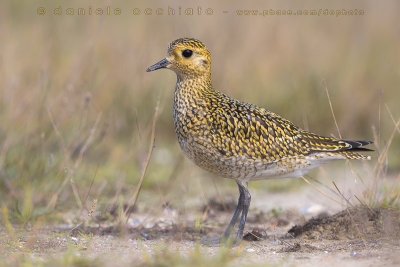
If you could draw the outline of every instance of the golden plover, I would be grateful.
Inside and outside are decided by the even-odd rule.
[[[301,129],[289,121],[266,109],[236,100],[213,89],[211,81],[211,55],[205,44],[198,40],[190,38],[180,38],[169,44],[167,52],[167,57],[148,68],[147,72],[165,68],[173,70],[177,76],[177,81],[174,94],[173,115],[175,130],[181,149],[197,165],[220,176],[234,179],[238,186],[240,194],[237,207],[231,220],[223,236],[225,240],[230,236],[232,229],[240,217],[236,239],[242,239],[251,196],[247,188],[248,182],[253,180],[286,177],[300,177],[314,168],[334,160],[343,159],[371,159],[356,151],[369,150],[361,147],[373,143],[369,141],[360,141],[340,140],[329,137],[324,137]]]

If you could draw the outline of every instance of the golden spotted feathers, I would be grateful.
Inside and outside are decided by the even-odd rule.
[[[349,141],[320,136],[300,129],[292,123],[276,114],[265,109],[251,104],[243,103],[213,89],[211,82],[211,56],[209,51],[202,41],[190,38],[182,38],[174,41],[168,46],[168,53],[166,58],[147,70],[158,69],[160,65],[175,71],[178,77],[174,97],[173,115],[176,133],[180,145],[185,154],[198,165],[210,171],[226,177],[246,179],[258,179],[258,177],[297,177],[322,164],[337,159],[369,159],[356,151],[366,150],[361,147],[373,143],[369,141]]]
[[[179,46],[181,46],[189,48],[194,48],[207,49],[208,52],[207,46],[206,48],[205,44],[198,40],[193,38],[180,38],[170,43],[168,47],[168,51],[175,48]]]
[[[205,45],[201,41],[191,38],[182,38],[176,40],[169,44],[167,52],[166,60],[168,61],[168,68],[176,72],[178,79],[183,79],[183,76],[188,76],[192,77],[197,76],[210,77],[211,73],[211,55],[209,51]]]

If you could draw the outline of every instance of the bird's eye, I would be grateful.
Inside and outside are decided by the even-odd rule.
[[[187,49],[182,51],[182,56],[186,58],[188,58],[192,56],[193,52],[192,50]]]

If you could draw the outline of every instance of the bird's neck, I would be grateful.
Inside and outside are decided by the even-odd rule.
[[[213,89],[211,83],[211,77],[198,76],[194,77],[185,76],[183,77],[178,75],[177,83],[174,94],[173,116],[176,134],[183,150],[185,151],[185,141],[188,137],[188,131],[187,124],[199,123],[205,115],[209,101],[216,92]]]
[[[177,78],[177,82],[175,91],[175,95],[179,97],[190,98],[194,98],[201,97],[207,94],[215,92],[212,87],[211,80],[211,74],[198,76],[194,76],[184,75],[186,76],[178,75]]]

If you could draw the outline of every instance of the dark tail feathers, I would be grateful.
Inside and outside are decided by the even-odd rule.
[[[373,141],[357,140],[343,140],[343,139],[339,141],[342,141],[352,146],[351,147],[349,150],[354,151],[375,151],[372,149],[370,149],[362,147],[373,143]]]

